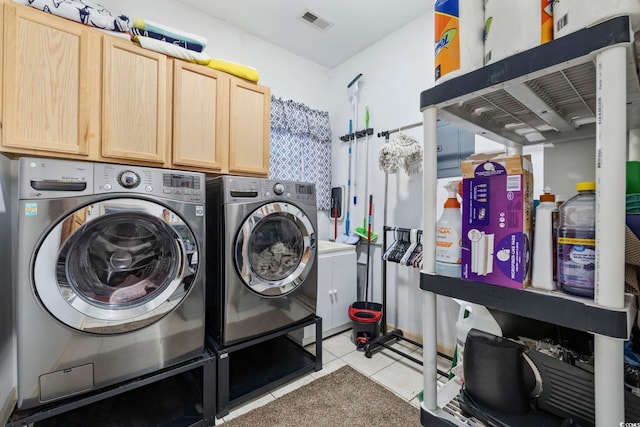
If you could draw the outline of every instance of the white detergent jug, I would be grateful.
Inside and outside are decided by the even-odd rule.
[[[456,324],[456,345],[454,357],[452,364],[452,373],[463,381],[463,371],[464,347],[468,332],[473,328],[502,337],[502,329],[486,307],[481,305],[460,300],[454,299],[460,306],[459,315]]]

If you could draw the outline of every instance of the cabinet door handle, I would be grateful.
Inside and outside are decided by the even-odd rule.
[[[335,298],[334,302],[339,302],[338,299],[338,291],[339,290],[335,289],[333,290],[333,294]]]

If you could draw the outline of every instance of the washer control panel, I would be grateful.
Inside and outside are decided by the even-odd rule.
[[[204,202],[205,198],[204,183],[205,178],[203,173],[131,166],[110,164],[95,164],[95,193],[127,192],[151,195],[177,200],[192,202]]]

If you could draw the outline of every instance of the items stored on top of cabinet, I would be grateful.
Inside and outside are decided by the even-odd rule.
[[[0,151],[15,156],[32,155],[165,167],[214,173],[264,176],[268,175],[270,99],[269,88],[244,81],[210,68],[170,58],[78,23],[11,2],[1,2],[4,25],[1,35],[4,39],[1,97],[2,101],[2,133]]]

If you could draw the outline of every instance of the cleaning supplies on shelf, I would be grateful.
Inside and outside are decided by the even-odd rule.
[[[557,252],[557,283],[564,292],[593,298],[594,294],[596,249],[595,244],[595,190],[596,186],[595,182],[580,182],[575,185],[578,192],[559,207],[559,216]]]
[[[484,18],[484,2],[478,0],[474,1],[448,0],[435,0],[434,5],[434,71],[435,83],[437,84],[470,72],[483,66],[484,46],[483,38]]]
[[[449,194],[444,206],[444,211],[436,225],[436,256],[435,269],[438,274],[451,277],[461,277],[461,247],[462,217],[460,208],[460,204],[457,198],[461,182],[457,180],[451,181],[445,186]]]
[[[556,39],[601,22],[614,17],[624,15],[629,15],[632,27],[636,32],[640,25],[640,3],[636,0],[609,0],[605,2],[596,2],[580,0],[554,0],[553,5],[554,37]]]
[[[478,153],[461,162],[461,168],[463,180],[462,199],[462,279],[517,289],[523,289],[530,286],[530,270],[532,233],[533,197],[533,167],[530,155],[514,155],[505,157],[503,153]]]
[[[540,197],[540,202],[536,209],[533,248],[532,277],[532,286],[540,289],[553,290],[557,289],[554,272],[555,260],[555,231],[557,226],[558,214],[558,209],[555,202],[555,195],[551,193],[551,189],[546,187],[543,194]]]
[[[493,316],[486,307],[476,304],[460,300],[454,299],[460,306],[459,314],[456,323],[456,344],[454,356],[452,363],[452,373],[463,381],[463,366],[465,342],[468,334],[471,329],[477,329],[497,336],[502,337],[502,329]]]
[[[551,0],[528,0],[515,2],[511,0],[485,0],[484,64],[489,65],[516,54],[538,46],[553,39],[553,21]],[[504,43],[507,39],[510,43]]]

